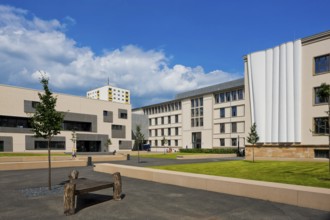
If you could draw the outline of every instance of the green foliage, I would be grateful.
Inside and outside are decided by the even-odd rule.
[[[317,92],[317,96],[319,96],[319,97],[327,102],[329,101],[330,93],[330,85],[325,83],[322,83],[318,91]]]
[[[200,153],[217,154],[230,154],[237,153],[237,148],[224,148],[208,149],[202,149],[194,148],[192,149],[180,149],[180,153]]]
[[[259,137],[257,133],[256,127],[256,123],[255,123],[251,126],[249,136],[247,138],[247,142],[253,145],[257,143],[259,139]]]
[[[56,105],[57,98],[53,97],[52,93],[49,89],[48,84],[48,79],[43,76],[40,82],[43,86],[44,90],[44,94],[38,93],[40,101],[36,107],[36,111],[31,118],[31,123],[32,129],[36,137],[41,137],[46,139],[50,139],[61,132],[64,115],[55,109]]]
[[[328,172],[326,162],[310,162],[284,161],[286,162],[278,161],[258,161],[254,163],[247,161],[220,161],[222,162],[217,162],[193,164],[188,164],[172,165],[152,167],[152,168],[176,171],[202,174],[237,178],[255,180],[301,185],[319,187],[330,188],[330,175]]]
[[[143,144],[145,138],[143,132],[142,134],[140,125],[138,125],[136,126],[135,135],[135,140],[134,149],[132,150],[136,150],[141,149],[141,145]]]

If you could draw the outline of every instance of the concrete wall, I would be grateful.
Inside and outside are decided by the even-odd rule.
[[[109,173],[120,172],[122,176],[124,176],[167,184],[176,185],[191,188],[211,191],[215,192],[259,199],[287,204],[309,208],[317,209],[326,211],[330,211],[330,189],[284,184],[257,181],[240,179],[188,173],[160,170],[145,168],[119,165],[109,164],[96,164],[94,168],[95,171]]]

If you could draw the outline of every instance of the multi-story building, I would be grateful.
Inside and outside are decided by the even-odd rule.
[[[75,131],[77,140],[77,152],[107,152],[117,150],[130,150],[132,146],[131,135],[131,105],[91,99],[76,96],[61,94],[54,94],[57,98],[56,110],[64,113],[63,131],[52,139],[51,149],[62,152],[71,152],[73,146],[72,137],[73,131]],[[39,138],[35,138],[29,123],[29,116],[35,112],[35,107],[39,101],[38,93],[43,91],[40,91],[3,85],[0,85],[0,101],[1,105],[0,112],[0,151],[13,152],[45,151],[47,148],[47,144],[46,140]],[[108,139],[112,141],[112,145],[108,145]]]
[[[87,97],[92,99],[96,99],[119,103],[130,104],[130,91],[125,89],[115,87],[107,85],[87,92]]]
[[[259,136],[260,136],[259,145],[255,152],[255,157],[264,158],[270,157],[285,158],[304,158],[329,157],[327,148],[328,142],[329,127],[327,111],[328,111],[328,103],[317,96],[318,87],[323,83],[330,84],[330,31],[329,31],[300,39],[293,42],[289,42],[267,50],[257,52],[250,54],[245,57],[245,85],[248,89],[247,96],[249,100],[248,107],[251,111],[251,122],[256,123]],[[251,155],[249,148],[247,150],[247,156]]]
[[[148,140],[154,150],[159,147],[186,148],[197,148],[232,147],[243,147],[246,134],[246,127],[245,122],[246,120],[244,92],[244,79],[236,80],[182,93],[178,94],[174,100],[144,107],[132,110],[134,114],[143,114],[148,116],[149,125],[148,126],[149,138]]]

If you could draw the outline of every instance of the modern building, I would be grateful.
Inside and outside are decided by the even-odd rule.
[[[209,148],[232,147],[244,147],[245,143],[246,130],[246,116],[244,82],[244,78],[236,80],[186,92],[177,94],[174,100],[144,107],[133,109],[133,119],[135,114],[148,115],[148,140],[152,147],[152,150],[156,150],[170,147],[175,149],[180,148]]]
[[[87,97],[93,99],[103,100],[113,102],[128,104],[130,104],[130,91],[125,89],[115,87],[107,85],[87,92]]]
[[[260,137],[259,146],[255,151],[255,157],[264,158],[308,158],[329,157],[328,152],[328,141],[329,127],[327,111],[328,111],[328,103],[317,96],[318,87],[323,83],[330,84],[330,31],[329,31],[282,44],[273,48],[249,54],[245,57],[245,85],[249,101],[247,104],[249,109],[251,109],[251,115],[250,122],[256,123],[258,133]],[[250,147],[247,150],[247,156],[251,156]]]
[[[73,131],[75,131],[77,140],[77,152],[107,152],[117,150],[129,150],[132,148],[131,133],[131,105],[127,104],[98,100],[90,99],[83,97],[61,94],[54,94],[57,98],[56,110],[64,113],[63,131],[52,139],[52,149],[61,152],[71,152],[73,145],[72,137]],[[44,92],[35,90],[2,85],[0,85],[0,103],[2,103],[0,110],[0,150],[7,152],[26,152],[45,151],[47,148],[46,140],[39,138],[35,138],[29,123],[29,116],[35,112],[35,108],[39,101],[38,92]],[[108,146],[108,139],[113,143]]]

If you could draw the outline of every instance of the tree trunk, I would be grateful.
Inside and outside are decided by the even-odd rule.
[[[51,153],[50,148],[51,138],[49,138],[48,141],[48,187],[50,191],[51,189]]]
[[[254,161],[254,143],[252,146],[252,150],[253,154],[252,152],[253,156],[252,154],[253,158],[253,163]]]
[[[75,193],[76,184],[70,183],[66,183],[64,187],[64,214],[69,215],[71,215],[75,213],[75,196],[74,191]]]
[[[121,200],[122,185],[121,176],[119,172],[117,172],[113,174],[114,187],[113,188],[113,199],[117,201]]]

